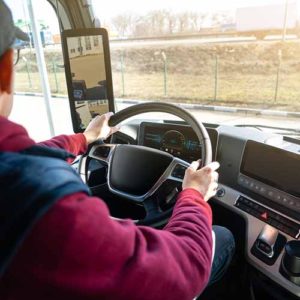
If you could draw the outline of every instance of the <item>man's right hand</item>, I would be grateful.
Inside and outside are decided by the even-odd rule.
[[[218,174],[216,171],[220,165],[218,162],[213,162],[202,168],[198,170],[200,164],[200,160],[191,163],[191,164],[187,169],[184,177],[182,186],[183,190],[185,189],[192,188],[200,192],[203,196],[205,201],[208,201],[211,197],[215,196],[218,185]]]

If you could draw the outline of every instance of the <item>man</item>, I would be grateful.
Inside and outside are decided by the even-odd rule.
[[[218,175],[216,171],[219,165],[215,162],[199,170],[199,162],[193,162],[186,172],[182,187],[183,191],[179,194],[172,216],[163,230],[158,230],[148,227],[137,226],[130,220],[117,221],[112,219],[104,202],[100,199],[89,195],[89,191],[72,169],[63,159],[68,159],[69,155],[65,150],[75,155],[84,154],[88,145],[98,139],[104,139],[117,130],[108,126],[110,114],[96,117],[82,134],[56,137],[43,143],[37,144],[31,139],[23,127],[8,120],[13,105],[13,52],[10,48],[18,32],[14,28],[11,14],[4,2],[0,0],[0,253],[0,299],[132,299],[172,299],[189,300],[202,292],[206,285],[219,279],[226,270],[233,254],[234,244],[232,235],[225,228],[213,227],[216,237],[215,254],[213,258],[212,212],[207,202],[216,192]],[[223,238],[223,242],[219,244],[219,238]]]

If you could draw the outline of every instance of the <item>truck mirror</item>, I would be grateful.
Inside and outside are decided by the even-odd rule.
[[[115,112],[114,103],[109,45],[109,43],[107,31],[103,28],[91,28],[87,29],[82,29],[66,30],[62,32],[62,42],[65,70],[70,106],[72,120],[74,132],[82,132],[86,127],[94,116],[103,114],[109,111]]]

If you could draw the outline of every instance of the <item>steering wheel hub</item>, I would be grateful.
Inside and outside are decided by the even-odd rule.
[[[145,147],[132,145],[118,145],[113,152],[110,163],[109,177],[108,179],[111,188],[121,191],[125,191],[133,195],[139,196],[148,192],[154,185],[162,175],[173,159],[173,156],[162,151]]]

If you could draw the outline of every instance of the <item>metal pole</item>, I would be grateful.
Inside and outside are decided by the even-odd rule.
[[[124,54],[125,53],[121,52],[121,60],[120,58],[121,65],[121,69],[122,85],[122,97],[126,96],[125,95],[125,87],[124,72]]]
[[[277,102],[278,93],[279,85],[279,79],[281,64],[282,58],[282,54],[281,50],[278,50],[278,64],[277,69],[276,82],[275,91],[274,98],[274,102]]]
[[[27,61],[26,57],[23,56],[22,58],[25,63],[26,67],[27,75],[28,76],[29,88],[32,89],[32,83],[30,74],[29,70],[28,59]]]
[[[219,63],[218,59],[218,55],[216,55],[215,58],[215,83],[214,98],[215,102],[217,100],[218,84],[218,63]]]
[[[167,58],[164,62],[164,95],[167,96]]]
[[[162,52],[162,55],[164,63],[164,96],[167,96],[167,57],[165,53],[166,52]]]
[[[50,134],[51,136],[55,136],[53,120],[52,117],[50,104],[51,96],[51,92],[49,82],[44,55],[39,28],[35,14],[35,10],[32,3],[32,0],[27,0],[28,10],[31,22],[32,32],[35,47],[38,66],[41,81],[45,104],[48,121]]]
[[[57,94],[59,90],[58,83],[57,75],[56,70],[56,64],[54,60],[54,58],[52,58],[52,62],[54,75],[56,87],[56,92]]]
[[[285,12],[284,19],[283,28],[282,41],[284,42],[286,37],[286,33],[287,21],[288,8],[289,0],[286,0],[285,7]]]

